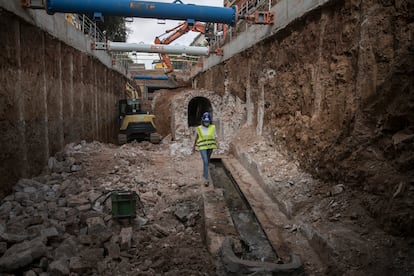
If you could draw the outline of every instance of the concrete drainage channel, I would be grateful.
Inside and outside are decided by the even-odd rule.
[[[281,260],[268,239],[253,211],[230,172],[225,167],[221,159],[212,159],[210,170],[211,177],[214,187],[204,194],[204,202],[207,244],[211,252],[219,255],[222,268],[227,275],[304,275],[301,259],[298,255],[291,255],[290,259],[286,264]]]

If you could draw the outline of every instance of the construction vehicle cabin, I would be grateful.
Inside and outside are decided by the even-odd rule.
[[[161,140],[161,136],[156,131],[156,127],[154,122],[155,116],[147,111],[142,111],[142,101],[139,97],[138,92],[131,85],[127,83],[125,89],[126,94],[128,97],[119,101],[119,119],[120,125],[118,137],[118,143],[121,145],[133,140],[143,141],[144,140],[148,140],[152,143],[159,143]]]

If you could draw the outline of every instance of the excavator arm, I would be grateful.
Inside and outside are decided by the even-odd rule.
[[[198,22],[193,23],[195,24],[190,24],[186,21],[182,23],[173,28],[166,31],[163,35],[170,33],[172,33],[162,40],[161,37],[162,35],[155,38],[154,43],[157,44],[169,44],[171,43],[183,35],[191,31],[199,32],[204,34],[206,30],[205,25],[204,23]],[[167,73],[169,73],[173,71],[173,67],[169,57],[168,54],[160,54],[161,59],[162,59],[167,67]]]
[[[190,31],[198,32],[204,34],[209,37],[213,37],[213,32],[209,29],[207,24],[200,22],[194,22],[194,24],[190,24],[187,20],[173,28],[168,30],[162,35],[155,38],[154,43],[157,44],[169,44]],[[261,11],[257,11],[250,15],[240,15],[239,18],[252,22],[255,24],[260,24],[269,25],[274,24],[274,18],[272,12]],[[160,54],[161,59],[162,59],[167,67],[167,73],[173,72],[173,67],[169,57],[167,54]],[[223,24],[219,24],[220,27],[225,35],[227,31],[227,25]],[[217,55],[223,55],[222,49],[219,48],[214,51]],[[160,37],[164,35],[172,33],[162,40]]]
[[[166,68],[167,66],[167,72],[165,73],[169,73],[173,71],[173,66],[169,57],[168,54],[160,54],[160,56],[162,60],[165,64]]]
[[[182,23],[173,28],[166,31],[163,35],[173,32],[172,34],[161,40],[161,38],[160,38],[162,35],[155,38],[155,44],[169,44],[190,31],[200,32],[201,33],[205,33],[205,24],[200,22],[195,22],[194,24],[190,24],[186,21]]]
[[[129,98],[133,99],[137,99],[139,98],[139,94],[138,92],[131,84],[127,83],[126,83],[125,90],[126,94],[128,97]]]

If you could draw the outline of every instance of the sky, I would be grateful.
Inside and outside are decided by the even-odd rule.
[[[155,37],[164,34],[166,30],[168,30],[178,25],[184,21],[180,20],[164,20],[141,18],[134,18],[132,23],[127,23],[127,27],[129,30],[127,42],[131,43],[135,43],[154,44]],[[141,53],[137,53],[137,56],[132,57],[135,63],[146,63],[146,69],[153,69],[152,61],[160,59],[159,58],[158,54]],[[223,0],[181,0],[185,4],[192,4],[206,6],[214,6],[223,7]],[[171,45],[189,45],[199,33],[195,32],[189,32],[173,42]],[[152,2],[159,2],[172,3],[174,0],[155,0]]]

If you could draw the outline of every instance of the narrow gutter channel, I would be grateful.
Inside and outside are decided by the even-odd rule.
[[[277,262],[279,258],[270,243],[255,215],[249,204],[237,185],[230,172],[225,167],[220,159],[212,159],[210,165],[210,173],[214,188],[223,190],[224,197],[232,219],[243,246],[243,250],[239,259],[267,262]]]

